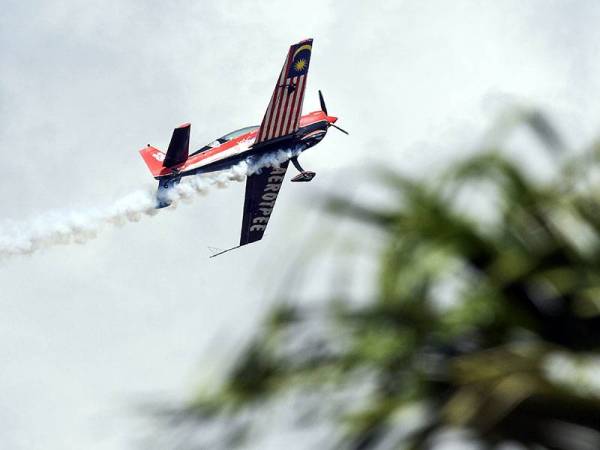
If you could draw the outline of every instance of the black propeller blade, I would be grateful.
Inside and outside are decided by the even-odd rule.
[[[349,133],[343,129],[336,125],[332,123],[329,124],[329,125],[337,129],[347,135],[349,135]]]
[[[321,91],[320,90],[318,91],[321,108],[322,112],[323,111],[327,116],[328,114],[325,102]]]

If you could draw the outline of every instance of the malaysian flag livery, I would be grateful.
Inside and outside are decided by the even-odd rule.
[[[297,131],[300,118],[312,48],[313,39],[307,39],[291,46],[288,53],[276,86],[256,137],[255,145],[264,142],[290,135]]]

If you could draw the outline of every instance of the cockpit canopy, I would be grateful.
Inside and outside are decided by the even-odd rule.
[[[192,156],[203,152],[215,147],[217,147],[244,134],[248,133],[255,130],[259,128],[259,126],[250,126],[248,127],[242,128],[235,131],[229,133],[213,141],[201,148],[197,150],[189,155]]]

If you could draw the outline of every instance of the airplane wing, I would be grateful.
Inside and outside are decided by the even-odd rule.
[[[301,114],[306,83],[312,48],[313,39],[307,39],[291,46],[265,114],[257,134],[255,145],[290,135],[296,132]]]
[[[241,236],[239,245],[242,246],[262,239],[272,212],[280,189],[284,180],[288,164],[288,160],[279,167],[264,167],[260,172],[247,177]]]

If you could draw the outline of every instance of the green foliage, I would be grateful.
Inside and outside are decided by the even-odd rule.
[[[292,391],[323,393],[317,409],[341,393],[355,393],[326,415],[342,448],[429,448],[438,433],[448,427],[467,428],[481,445],[492,446],[509,440],[530,448],[567,449],[600,449],[600,381],[593,386],[594,376],[581,375],[581,366],[592,371],[600,346],[600,193],[594,183],[600,152],[596,146],[579,153],[556,155],[565,146],[547,120],[539,113],[522,113],[519,125],[530,127],[553,157],[554,173],[536,176],[498,150],[482,150],[448,167],[435,178],[411,179],[385,169],[376,178],[394,196],[396,207],[378,208],[342,198],[330,198],[328,209],[336,215],[367,224],[386,236],[379,252],[376,290],[366,301],[354,302],[338,299],[320,307],[283,303],[273,311],[264,328],[242,353],[217,395],[200,396],[183,409],[201,428],[206,422],[193,413],[210,405],[224,424],[246,411],[260,411]],[[474,212],[460,205],[459,198],[473,199],[479,195],[485,207]],[[408,426],[403,414],[412,408],[422,411],[416,424]]]

